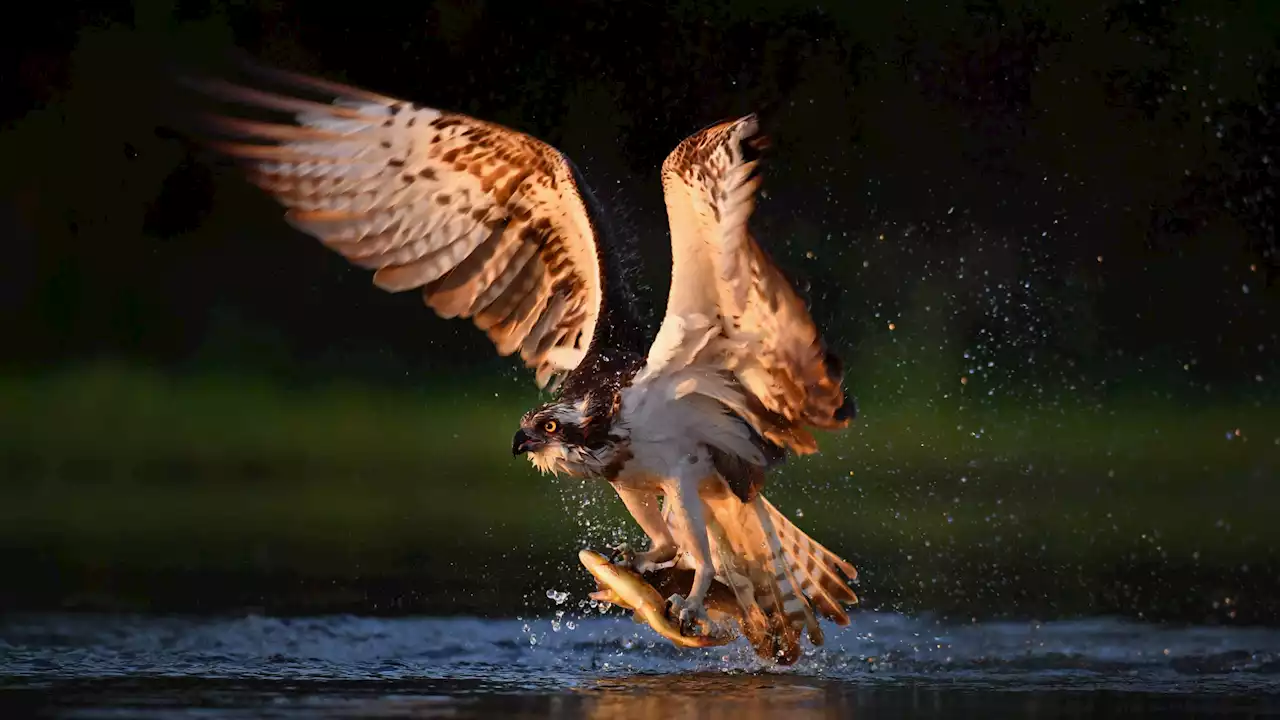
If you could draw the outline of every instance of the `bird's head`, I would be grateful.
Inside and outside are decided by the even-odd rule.
[[[543,472],[562,473],[575,476],[591,475],[591,469],[598,464],[599,449],[590,448],[588,433],[590,418],[586,416],[587,402],[554,401],[540,406],[524,415],[512,441],[512,452],[514,456],[527,454],[533,465]]]

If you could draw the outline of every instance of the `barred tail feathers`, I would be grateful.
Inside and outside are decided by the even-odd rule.
[[[847,583],[857,579],[857,571],[852,565],[809,537],[761,495],[756,501],[764,506],[772,519],[788,565],[799,581],[801,592],[815,604],[822,615],[841,626],[848,626],[849,618],[842,606],[858,604],[858,598]]]
[[[718,518],[714,515],[708,524],[718,579],[723,581],[733,592],[741,610],[740,629],[754,650],[762,659],[787,663],[786,658],[798,659],[800,652],[798,640],[783,628],[779,633],[774,620],[779,614],[773,593],[762,592],[765,579],[760,572],[760,564],[752,562],[743,551],[742,543],[734,541]]]
[[[760,495],[747,504],[730,494],[708,502],[711,538],[718,577],[733,590],[743,611],[741,628],[759,657],[789,665],[800,657],[800,635],[805,633],[816,647],[825,641],[813,610],[843,626],[850,621],[840,605],[856,602],[856,597],[839,576],[842,571],[850,580],[857,575],[852,566],[809,538]]]

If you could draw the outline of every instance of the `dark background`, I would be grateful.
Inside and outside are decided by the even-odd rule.
[[[1280,7],[1268,2],[1105,1],[922,3],[671,2],[179,3],[145,0],[68,12],[52,3],[34,7],[6,76],[0,149],[0,333],[0,548],[5,608],[523,613],[551,610],[546,589],[587,590],[573,550],[635,533],[607,489],[545,479],[505,452],[517,415],[538,399],[529,377],[466,323],[437,320],[413,294],[381,294],[367,275],[283,224],[279,207],[168,127],[188,100],[165,79],[173,66],[219,72],[233,47],[266,62],[496,121],[536,135],[572,156],[647,262],[637,283],[657,317],[665,302],[669,249],[657,167],[683,136],[725,117],[758,110],[773,141],[755,231],[800,288],[845,364],[863,415],[852,431],[822,438],[824,453],[790,463],[767,491],[802,527],[861,567],[864,607],[970,616],[1110,613],[1224,623],[1280,620],[1276,474],[1280,467],[1277,187],[1280,180]]]

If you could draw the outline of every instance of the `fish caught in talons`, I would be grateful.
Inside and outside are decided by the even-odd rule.
[[[682,647],[710,647],[728,644],[740,635],[739,625],[741,610],[731,591],[725,586],[713,586],[705,601],[706,617],[693,632],[683,632],[674,612],[669,609],[665,598],[689,586],[693,571],[670,567],[659,569],[644,577],[628,567],[615,564],[602,554],[585,549],[579,552],[579,559],[596,580],[599,590],[590,594],[591,599],[612,604],[632,612],[636,621],[647,624],[665,638]]]

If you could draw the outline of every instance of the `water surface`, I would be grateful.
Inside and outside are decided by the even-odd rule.
[[[1268,629],[1160,626],[1105,619],[1071,621],[950,624],[883,613],[859,613],[849,629],[831,628],[826,644],[789,669],[764,668],[742,643],[712,650],[679,650],[628,618],[592,617],[527,620],[239,617],[211,618],[79,615],[13,616],[0,621],[0,716],[245,718],[482,717],[514,714],[535,717],[768,717],[899,716],[933,717],[1262,716],[1280,712],[1280,631]]]

